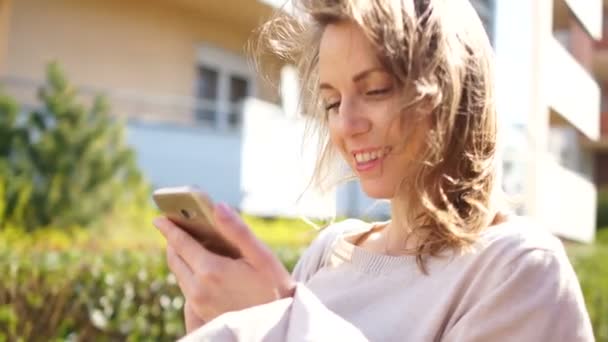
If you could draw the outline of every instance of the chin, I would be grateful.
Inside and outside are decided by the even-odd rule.
[[[361,187],[368,197],[376,199],[391,199],[393,196],[394,188],[387,186],[384,184],[379,184],[375,182],[365,181],[361,181]]]

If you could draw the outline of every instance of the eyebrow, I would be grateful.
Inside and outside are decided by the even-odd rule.
[[[386,72],[385,68],[379,67],[374,67],[367,69],[360,72],[353,76],[352,81],[356,83],[357,82],[363,79],[369,75],[370,74],[376,72]],[[319,85],[319,89],[333,89],[333,87],[327,83],[322,83]]]

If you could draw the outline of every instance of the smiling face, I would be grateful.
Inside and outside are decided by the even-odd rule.
[[[419,155],[428,127],[415,112],[400,109],[405,100],[402,89],[393,76],[380,62],[373,47],[362,31],[356,24],[348,22],[327,25],[320,42],[319,57],[320,97],[326,112],[331,141],[333,145],[342,155],[359,179],[363,189],[372,198],[392,199],[400,182],[409,175],[420,159]]]
[[[432,1],[424,0],[403,1],[381,0],[356,1],[346,0],[291,0],[303,15],[280,14],[261,29],[262,42],[258,51],[267,51],[298,68],[302,109],[318,137],[319,152],[311,184],[322,190],[332,189],[341,179],[334,157],[338,150],[359,179],[363,189],[370,197],[391,199],[391,224],[385,231],[397,231],[391,236],[396,248],[411,235],[421,238],[416,248],[416,258],[423,271],[427,255],[436,255],[446,249],[463,250],[474,243],[478,234],[491,223],[497,210],[502,210],[500,183],[496,176],[497,158],[493,52],[481,20],[469,0]],[[319,101],[324,103],[327,112],[319,111]]]

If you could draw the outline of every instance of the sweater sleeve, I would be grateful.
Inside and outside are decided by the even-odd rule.
[[[480,288],[477,298],[444,334],[444,341],[464,341],[468,342],[479,341],[594,341],[591,324],[585,306],[579,283],[572,267],[562,247],[559,251],[538,249],[527,251],[508,263]]]
[[[316,296],[302,284],[298,284],[293,298],[288,298],[257,306],[240,311],[230,312],[220,316],[180,340],[182,342],[205,341],[223,342],[250,341],[284,342],[325,341],[368,341],[364,335],[355,326],[338,316],[322,304]]]
[[[293,297],[280,300],[239,311],[230,312],[220,316],[180,340],[185,342],[196,341],[217,341],[221,342],[250,341],[284,342],[317,341],[368,341],[360,330],[328,309],[304,284],[322,267],[334,241],[341,232],[352,223],[348,220],[333,225],[323,230],[304,253],[298,262],[292,274],[294,280],[298,283]]]

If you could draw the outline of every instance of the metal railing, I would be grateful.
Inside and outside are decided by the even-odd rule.
[[[78,99],[85,104],[91,104],[96,96],[100,95],[105,97],[108,101],[111,115],[132,122],[155,123],[202,127],[224,131],[239,130],[242,120],[243,102],[220,104],[222,103],[187,96],[173,95],[151,95],[136,91],[109,89],[90,86],[79,86],[76,88]],[[45,84],[36,80],[20,77],[0,77],[0,86],[4,92],[12,96],[20,103],[29,107],[36,107],[41,103],[37,97],[38,92]]]

